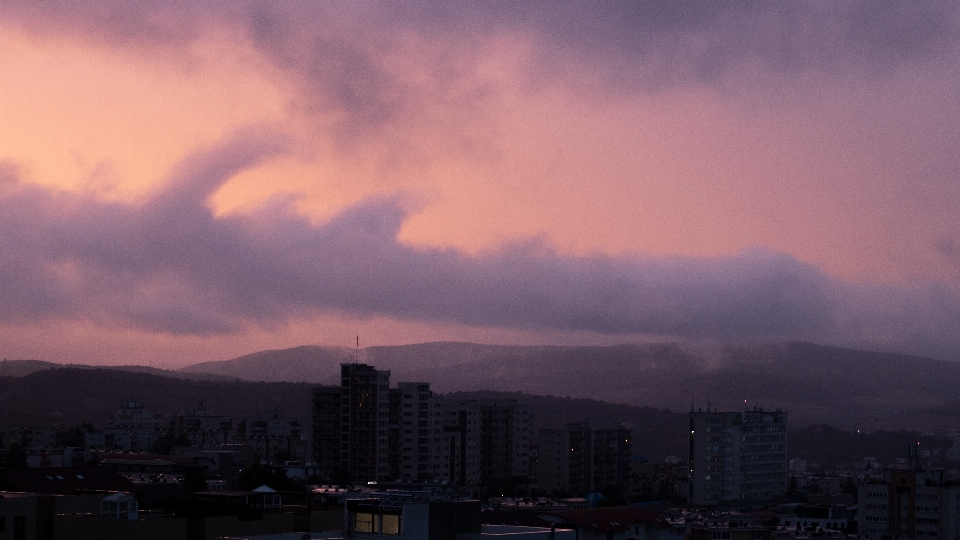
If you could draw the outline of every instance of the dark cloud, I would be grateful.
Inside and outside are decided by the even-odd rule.
[[[736,1],[724,2],[406,2],[399,3],[231,2],[132,1],[72,2],[38,0],[34,2],[9,2],[0,6],[6,24],[18,24],[28,31],[73,37],[146,51],[185,47],[214,28],[247,38],[275,64],[303,84],[298,108],[334,117],[337,134],[346,147],[373,136],[382,142],[386,128],[413,130],[431,105],[442,104],[449,115],[459,107],[473,107],[482,88],[462,89],[484,83],[472,80],[487,44],[506,35],[519,35],[530,42],[534,56],[526,65],[530,84],[564,77],[564,84],[571,83],[569,63],[594,68],[582,82],[593,85],[592,77],[601,76],[600,86],[631,92],[690,84],[712,84],[729,79],[735,87],[748,88],[776,81],[778,74],[809,70],[835,75],[864,71],[884,78],[899,64],[943,60],[953,64],[960,35],[960,5],[952,2],[879,2],[868,0],[841,3]],[[411,35],[422,41],[411,60],[431,76],[414,80],[390,63]]]
[[[408,212],[402,196],[373,197],[350,207],[322,225],[314,225],[293,209],[291,200],[276,199],[253,212],[215,217],[204,203],[208,196],[238,172],[284,151],[283,137],[248,129],[225,143],[185,160],[165,188],[143,204],[105,202],[84,194],[60,193],[18,181],[15,169],[0,170],[0,319],[7,323],[61,318],[92,320],[163,333],[203,335],[236,331],[250,325],[267,326],[304,315],[334,312],[432,322],[453,322],[492,327],[597,331],[603,333],[727,339],[774,338],[831,339],[840,327],[851,336],[869,336],[871,327],[892,330],[902,324],[919,347],[957,345],[945,326],[959,315],[957,297],[949,291],[928,286],[909,291],[878,287],[868,290],[838,283],[819,270],[784,254],[758,249],[718,258],[577,257],[558,254],[537,239],[474,256],[451,249],[417,249],[396,240]]]

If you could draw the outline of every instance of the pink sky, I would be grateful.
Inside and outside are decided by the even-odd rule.
[[[954,358],[960,357],[960,222],[959,9],[954,4],[814,3],[521,4],[221,2],[38,2],[0,6],[0,342],[2,357],[71,362],[173,366],[310,343],[348,346],[358,333],[367,345],[449,340],[501,343],[601,344],[645,340],[803,340]]]

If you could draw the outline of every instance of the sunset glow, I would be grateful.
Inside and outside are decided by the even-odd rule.
[[[42,2],[0,7],[0,338],[4,357],[80,363],[179,365],[310,343],[347,346],[360,333],[368,345],[444,340],[508,343],[598,344],[657,340],[801,340],[960,359],[960,148],[959,7],[948,3],[899,8],[865,2],[845,4],[555,4],[197,3],[116,1],[95,4]]]

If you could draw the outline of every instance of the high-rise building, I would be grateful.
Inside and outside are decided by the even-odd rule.
[[[689,415],[689,499],[692,504],[708,505],[737,499],[764,500],[785,493],[787,485],[786,434],[787,413],[783,411],[766,411],[758,407],[741,412],[691,411]]]
[[[540,489],[551,495],[559,493],[565,494],[570,492],[570,477],[571,467],[570,462],[573,451],[570,442],[570,433],[569,429],[541,428],[538,432],[538,446],[536,475]]]
[[[625,488],[629,483],[631,460],[631,430],[624,427],[613,429],[593,430],[593,491],[599,491],[606,487],[614,487]]]
[[[423,481],[432,480],[443,470],[442,466],[434,467],[436,460],[443,456],[442,442],[439,437],[442,432],[441,404],[432,394],[429,383],[421,382],[400,382],[396,389],[391,390],[391,431],[395,433],[397,444],[390,444],[390,457],[392,462],[396,464],[397,471],[393,478],[405,481],[416,480]]]
[[[340,470],[345,471],[350,481],[370,481],[389,480],[388,467],[389,385],[390,372],[382,370],[363,364],[341,364],[340,455]]]
[[[318,387],[313,389],[313,414],[312,455],[323,477],[333,481],[345,482],[450,480],[449,442],[444,443],[441,402],[431,394],[429,382],[400,382],[396,388],[389,388],[390,371],[382,371],[363,364],[341,364],[341,385],[337,387]]]
[[[459,461],[454,482],[464,486],[477,485],[488,485],[508,479],[525,478],[529,475],[529,439],[531,424],[529,411],[514,400],[464,400],[443,404],[443,431],[447,436],[446,442],[457,441],[461,446],[455,458]]]
[[[631,467],[632,432],[626,428],[592,430],[589,423],[572,423],[563,429],[541,429],[538,433],[538,468],[537,477],[540,487],[549,493],[583,495],[612,485],[625,490],[629,483]]]
[[[355,363],[341,364],[341,383],[339,387],[319,387],[313,389],[312,454],[322,476],[334,481],[345,482],[363,482],[389,479],[389,418],[390,412],[389,371],[379,371],[371,366]]]
[[[394,481],[431,481],[463,486],[471,486],[528,476],[530,418],[527,410],[512,400],[470,400],[445,403],[432,395],[428,382],[401,382],[394,390],[389,387],[389,373],[364,364],[341,364],[341,386],[313,388],[313,414],[312,455],[322,476],[329,480],[343,482]]]
[[[570,448],[568,489],[574,494],[584,495],[594,491],[594,480],[593,467],[594,461],[593,452],[594,448],[593,439],[593,432],[589,423],[570,423],[567,427],[569,434],[569,444]]]
[[[864,538],[887,538],[891,539],[936,538],[953,539],[960,536],[960,483],[947,480],[944,469],[923,470],[919,465],[919,446],[913,446],[910,450],[910,465],[904,468],[884,468],[882,480],[865,483],[859,487],[858,508],[858,536]]]
[[[341,399],[342,391],[339,386],[313,388],[312,394],[312,450],[313,460],[317,465],[321,475],[329,480],[341,482],[346,482],[345,473],[340,471],[341,431]]]

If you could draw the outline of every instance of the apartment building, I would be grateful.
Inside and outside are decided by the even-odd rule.
[[[861,485],[859,491],[857,520],[858,524],[858,535],[863,538],[917,539],[924,538],[936,538],[953,539],[960,536],[960,483],[947,481],[944,469],[923,470],[918,465],[919,448],[915,445],[911,450],[910,465],[903,469],[891,468],[884,469],[882,480]]]
[[[626,489],[631,472],[632,431],[624,427],[593,430],[589,423],[572,423],[562,429],[541,429],[538,433],[538,479],[540,487],[549,493],[560,494],[566,493],[582,495],[602,489],[608,485]]]
[[[529,474],[529,442],[531,423],[529,412],[514,400],[463,400],[443,403],[443,431],[447,443],[456,442],[461,446],[454,457],[458,460],[453,481],[461,486],[488,485],[510,478],[526,478]]]
[[[446,402],[434,397],[428,382],[400,382],[395,389],[389,387],[390,373],[364,364],[341,364],[341,386],[313,388],[312,455],[323,477],[340,482],[396,481],[437,482],[465,486],[477,485],[529,475],[529,455],[530,418],[527,410],[512,400],[469,400]]]
[[[786,434],[787,413],[783,411],[766,411],[758,406],[749,411],[721,412],[714,410],[689,412],[689,500],[691,504],[708,505],[734,500],[764,500],[785,493],[787,485]]]

